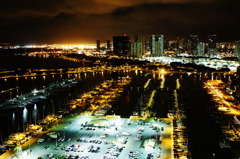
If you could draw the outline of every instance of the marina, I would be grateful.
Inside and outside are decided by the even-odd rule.
[[[38,89],[40,90],[35,89],[30,92],[31,93],[26,93],[21,95],[17,95],[17,96],[11,99],[5,101],[0,104],[0,109],[13,109],[17,107],[20,108],[25,108],[27,105],[34,104],[40,101],[40,100],[44,100],[46,99],[55,92],[56,92],[67,87],[70,87],[81,82],[81,80],[71,79],[64,79],[60,82],[51,83],[51,84],[45,87],[44,85],[43,88],[44,89]]]
[[[193,139],[189,132],[193,130],[192,124],[189,127],[189,118],[195,119],[189,115],[189,109],[191,106],[183,99],[191,95],[182,96],[187,92],[182,91],[191,82],[201,83],[205,81],[209,78],[215,79],[224,77],[218,74],[212,75],[208,73],[163,72],[162,70],[156,71],[147,70],[133,66],[121,67],[114,68],[114,71],[108,70],[108,66],[103,70],[92,68],[91,71],[78,73],[79,72],[69,72],[64,74],[46,75],[43,82],[43,76],[36,76],[36,78],[20,78],[14,81],[12,77],[7,79],[6,83],[13,82],[19,83],[25,81],[41,81],[43,84],[39,85],[37,90],[31,88],[29,94],[34,94],[42,99],[35,102],[31,102],[25,107],[16,107],[17,109],[21,108],[21,110],[15,110],[10,116],[9,124],[15,127],[23,127],[15,132],[28,132],[27,127],[32,124],[41,125],[42,130],[26,140],[22,142],[16,141],[23,148],[21,152],[26,153],[30,156],[34,154],[29,153],[37,142],[40,137],[39,144],[46,143],[52,145],[49,152],[42,158],[52,158],[47,155],[52,152],[52,157],[60,157],[51,150],[56,144],[55,139],[50,139],[46,132],[50,132],[54,138],[55,127],[61,126],[61,121],[67,127],[73,123],[72,116],[83,119],[89,117],[93,119],[97,118],[101,119],[95,123],[101,125],[102,119],[107,120],[126,120],[139,122],[137,126],[149,121],[153,122],[158,121],[167,124],[164,128],[156,128],[156,130],[165,131],[173,135],[163,135],[155,141],[151,139],[143,137],[143,141],[140,135],[135,134],[133,140],[139,141],[147,147],[154,147],[154,158],[163,157],[165,154],[171,158],[188,158],[188,156],[194,156],[198,153],[202,153],[195,149],[194,150]],[[78,134],[75,141],[71,139],[75,137],[70,131],[79,132],[81,134],[86,133],[92,134],[92,131],[96,133],[98,128],[93,128],[94,122],[89,119],[89,124],[79,123],[70,130],[60,128],[58,139],[66,137],[63,142],[68,145],[68,142],[75,144]],[[56,92],[50,91],[52,95],[45,94],[43,86],[47,87],[54,83],[58,83]],[[227,143],[219,144],[220,139],[210,143],[217,147],[223,147],[223,149],[230,149],[223,145]],[[213,153],[217,155],[222,153],[217,149],[211,149],[204,154],[207,156]],[[81,153],[69,153],[65,150],[60,152],[65,157],[69,155],[81,156]],[[11,93],[16,90],[15,88],[21,89],[22,85],[13,85],[6,90],[11,89]],[[198,140],[199,144],[204,141],[209,140],[208,136],[203,135],[202,141]],[[126,134],[128,134],[127,130],[123,129],[124,133],[118,134],[120,138]],[[111,143],[119,142],[116,138],[112,138],[108,141]],[[193,91],[202,89],[200,83],[196,88],[192,87]],[[105,148],[101,149],[98,153],[104,156]],[[5,144],[11,145],[12,143],[8,141],[5,134]],[[65,80],[73,84],[60,85]],[[88,154],[89,158],[92,154],[85,151],[82,155]],[[161,147],[160,154],[156,151],[157,147]],[[143,152],[144,158],[148,156],[148,152]],[[166,148],[171,140],[171,147]],[[140,146],[139,153],[145,146]],[[106,135],[100,133],[99,138]],[[95,138],[88,141],[100,140]],[[71,135],[67,137],[67,130]],[[6,94],[10,92],[7,91],[2,94]],[[73,130],[79,126],[78,130]],[[34,99],[29,97],[30,101]],[[120,68],[128,68],[126,70]],[[81,124],[83,127],[81,132]],[[49,139],[49,143],[45,141]],[[198,98],[194,97],[195,101]],[[215,132],[215,129],[210,130]],[[135,156],[140,158],[142,156]],[[85,136],[90,137],[91,135]]]

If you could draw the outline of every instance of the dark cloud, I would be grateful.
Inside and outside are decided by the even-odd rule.
[[[112,12],[112,16],[113,15],[120,18],[120,17],[125,16],[127,16],[136,10],[135,9],[134,7],[122,7],[120,8],[119,8]]]
[[[55,16],[55,18],[64,20],[71,19],[75,17],[75,14],[63,13],[59,13],[59,14]]]
[[[132,7],[124,10],[133,10],[127,13],[130,14],[122,14],[120,20],[124,18],[123,23],[127,21],[132,24],[133,31],[140,30],[137,32],[144,32],[148,33],[153,32],[167,34],[173,36],[195,33],[198,34],[218,33],[221,34],[230,34],[234,29],[236,34],[239,26],[238,16],[240,15],[237,11],[237,5],[227,3],[216,3],[208,4],[190,3],[166,4],[159,3],[155,4],[144,4]],[[146,28],[142,26],[147,24],[147,30],[143,30]],[[113,17],[117,14],[114,12]],[[235,36],[238,38],[239,34]],[[121,13],[120,11],[116,13]],[[129,20],[124,19],[126,18]]]
[[[103,40],[112,39],[112,36],[126,33],[130,35],[141,34],[151,35],[152,34],[165,34],[166,38],[174,38],[177,36],[187,36],[190,34],[200,34],[204,35],[216,33],[220,36],[231,40],[240,39],[239,29],[240,25],[238,8],[240,2],[233,0],[231,2],[222,0],[205,1],[195,0],[147,0],[133,0],[129,3],[128,0],[119,0],[109,2],[106,0],[50,0],[33,1],[27,0],[17,1],[12,0],[8,1],[4,1],[4,5],[0,5],[0,42],[29,43],[66,43],[89,42],[93,42],[97,39]]]

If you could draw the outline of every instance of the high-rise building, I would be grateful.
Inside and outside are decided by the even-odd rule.
[[[126,56],[128,56],[130,53],[130,37],[126,35],[122,35],[124,36],[114,36],[113,39],[113,50],[115,55]]]
[[[235,43],[234,54],[234,56],[238,58],[239,60],[240,58],[240,43]]]
[[[200,56],[204,56],[205,52],[205,43],[201,42],[198,42],[197,47],[197,55]]]
[[[107,50],[111,50],[111,44],[110,40],[107,40]]]
[[[190,40],[191,42],[190,47],[190,51],[192,55],[197,55],[197,45],[199,41],[199,36],[197,35],[190,35]]]
[[[187,41],[188,43],[187,39],[183,38],[179,40],[179,49],[184,51],[187,50]]]
[[[176,50],[179,50],[179,39],[175,40],[175,43],[173,44],[173,48]]]
[[[138,57],[143,56],[144,55],[146,51],[145,52],[146,48],[146,45],[145,36],[141,35],[137,35],[136,37],[135,35],[135,42],[140,42],[141,44],[141,48],[142,46],[141,51],[141,52]]]
[[[217,35],[215,34],[211,35],[208,35],[208,47],[209,49],[213,49],[217,47],[216,46]]]
[[[151,49],[151,53],[153,57],[159,57],[164,55],[164,36],[162,35],[152,35],[152,39],[150,40],[152,40]]]
[[[151,48],[151,43],[152,43],[151,39],[147,40],[146,43],[145,49],[146,53],[148,53],[147,57],[148,56],[150,56]],[[145,54],[145,56],[146,56],[146,55]]]
[[[236,93],[237,96],[240,100],[240,78],[237,79]],[[237,74],[239,78],[240,76],[240,66],[238,66],[237,69]]]
[[[137,57],[141,57],[142,55],[142,43],[140,42],[132,42],[131,45],[131,56]]]
[[[100,40],[97,40],[96,43],[97,45],[96,50],[99,51],[100,51]]]
[[[177,40],[166,40],[164,43],[164,47],[168,49],[175,50],[177,50],[178,46],[177,45]]]
[[[211,58],[212,58],[217,56],[218,54],[218,49],[214,48],[210,48],[210,50],[209,48],[207,52],[210,59]]]
[[[207,43],[208,43],[207,48],[208,52],[207,50],[208,53],[208,56],[211,57],[217,56],[218,52],[217,47],[216,49],[216,45],[217,35],[215,34],[211,34],[213,35],[208,35],[208,38]]]

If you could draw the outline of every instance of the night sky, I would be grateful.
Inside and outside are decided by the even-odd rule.
[[[222,41],[240,40],[240,0],[2,0],[0,7],[0,43],[7,42],[15,44],[24,44],[35,43],[39,44],[48,43],[94,43],[97,39],[103,42],[107,40],[112,40],[112,35],[121,35],[125,33],[130,36],[141,34],[148,36],[152,34],[164,34],[167,40],[177,39],[175,37],[186,37],[190,34],[198,34],[204,37],[209,34],[217,34]]]

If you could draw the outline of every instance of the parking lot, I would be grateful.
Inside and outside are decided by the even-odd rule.
[[[171,158],[172,151],[171,124],[162,120],[155,121],[151,120],[132,120],[116,116],[100,117],[85,115],[78,115],[64,120],[51,128],[51,130],[40,138],[37,143],[28,146],[28,148],[20,155],[25,159],[56,158],[60,159],[63,158],[70,158],[75,159],[79,158],[86,159],[114,159],[116,158],[133,159]]]

